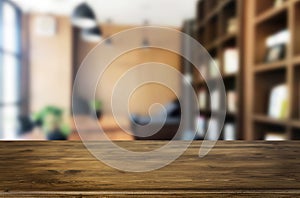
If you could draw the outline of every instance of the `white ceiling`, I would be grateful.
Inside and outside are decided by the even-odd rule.
[[[185,19],[193,18],[195,16],[197,0],[86,0],[87,3],[93,8],[97,15],[99,22],[105,22],[110,18],[115,24],[138,25],[142,25],[145,20],[147,19],[151,25],[159,25],[180,27]],[[12,0],[15,2],[26,12],[36,12],[52,14],[66,15],[70,15],[75,6],[84,0]]]

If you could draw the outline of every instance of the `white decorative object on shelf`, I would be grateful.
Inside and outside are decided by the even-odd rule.
[[[202,66],[201,64],[200,70],[200,74],[204,79],[208,77],[208,69],[207,65],[203,64]]]
[[[265,139],[267,141],[285,141],[289,139],[287,137],[286,134],[282,133],[276,133],[268,132],[267,134],[266,132]]]
[[[284,84],[280,85],[279,85],[273,88],[270,93],[269,106],[268,115],[273,118],[279,119],[283,119],[287,118],[288,100],[288,89],[286,85]]]
[[[220,92],[218,90],[214,90],[213,92],[212,90],[211,97],[211,110],[214,111],[219,111],[220,109],[220,101],[221,103],[220,98]]]
[[[235,48],[226,48],[224,52],[224,73],[227,74],[234,74],[238,72],[239,68],[239,53],[237,49]]]
[[[236,91],[228,91],[227,94],[227,106],[228,112],[233,113],[235,113],[237,110],[237,100]]]
[[[207,131],[208,135],[207,133],[207,139],[209,140],[213,140],[215,141],[219,139],[219,133],[218,135],[219,127],[219,123],[217,119],[215,118],[211,118],[210,123],[208,127],[209,127]]]
[[[289,42],[290,38],[290,31],[286,29],[281,31],[280,31],[270,36],[266,39],[266,44],[268,48],[273,47],[277,45],[283,44],[287,44]]]
[[[224,140],[228,141],[232,141],[236,140],[236,128],[234,124],[228,123],[226,125],[225,123],[224,130]]]
[[[199,97],[198,95],[199,99],[199,106],[200,110],[202,110],[206,108],[207,106],[207,93],[205,89],[203,89],[199,91]]]
[[[206,132],[205,128],[206,122],[204,117],[200,116],[199,115],[196,119],[196,127],[197,135],[202,138],[206,137],[205,136],[205,132]]]
[[[57,22],[55,18],[55,17],[50,16],[47,15],[43,16],[38,16],[35,18],[34,25],[34,31],[37,36],[41,36],[48,37],[55,36],[57,32]]]
[[[232,34],[236,33],[238,30],[238,20],[235,16],[234,18],[231,18],[228,20],[227,33]]]
[[[284,2],[284,0],[275,0],[274,3],[274,7],[277,8],[283,6]]]
[[[220,67],[219,60],[216,58],[214,58],[214,59],[210,61],[209,66],[209,73],[211,78],[214,78],[219,76],[220,74]]]

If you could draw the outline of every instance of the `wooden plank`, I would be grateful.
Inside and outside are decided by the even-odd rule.
[[[263,115],[259,115],[257,114],[253,116],[253,120],[256,122],[261,123],[271,124],[275,125],[286,126],[288,124],[288,120],[284,119],[278,119]]]
[[[253,70],[257,73],[265,72],[281,69],[286,68],[286,67],[288,63],[286,60],[281,60],[283,61],[278,61],[271,63],[265,63],[254,66],[254,69]]]
[[[0,195],[13,196],[40,196],[85,195],[90,196],[98,194],[113,196],[125,195],[130,196],[146,195],[150,197],[161,195],[173,197],[185,195],[189,197],[205,195],[209,197],[223,196],[227,197],[234,196],[283,196],[300,195],[300,164],[298,159],[300,150],[300,142],[239,142],[218,142],[214,149],[203,160],[198,157],[199,148],[202,142],[194,142],[183,156],[164,168],[155,171],[143,173],[129,173],[113,169],[95,159],[85,148],[81,142],[1,142],[0,147]],[[145,150],[158,148],[167,142],[117,142],[118,145],[131,150]]]
[[[289,3],[288,5],[289,2],[285,2],[287,3],[283,3],[285,4],[277,8],[271,8],[266,11],[265,12],[261,14],[257,17],[255,22],[258,24],[266,21],[270,19],[272,19],[272,17],[276,16],[276,15],[281,13],[287,11],[288,7]]]

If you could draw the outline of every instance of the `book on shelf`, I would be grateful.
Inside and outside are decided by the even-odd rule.
[[[204,138],[206,130],[206,122],[205,117],[199,116],[196,119],[196,128],[197,136],[201,138]]]
[[[236,139],[236,128],[235,124],[231,123],[226,123],[224,127],[224,131],[223,136],[224,136],[224,140],[229,141],[237,140]]]
[[[205,89],[201,89],[198,94],[199,106],[200,109],[205,109],[207,106],[207,91]]]
[[[278,119],[286,119],[288,115],[288,89],[287,85],[283,84],[279,85],[278,85],[273,88],[272,89],[270,93],[268,115],[273,118]]]
[[[232,17],[234,18],[230,18],[228,21],[227,28],[227,33],[232,34],[236,33],[238,30],[238,19],[236,17]]]
[[[267,48],[265,56],[265,62],[269,63],[270,62],[278,61],[284,59],[284,58],[286,54],[286,47],[290,39],[290,32],[287,30],[282,30],[270,36],[266,39],[266,48]]]
[[[290,38],[290,31],[288,29],[284,29],[282,30],[277,32],[273,34],[268,37],[267,37],[266,41],[266,45],[268,48],[276,46],[282,44],[287,44],[289,42]]]
[[[239,68],[239,54],[238,49],[234,48],[228,48],[224,50],[224,73],[227,74],[234,74],[238,72]]]
[[[285,2],[285,0],[275,0],[274,3],[274,7],[277,8],[282,7]]]
[[[214,58],[210,61],[209,66],[209,74],[211,78],[215,78],[219,76],[220,76],[220,67],[219,60],[216,58]]]
[[[288,138],[286,134],[285,135],[283,131],[282,133],[276,132],[267,132],[265,135],[264,139],[267,141],[284,141],[288,140]]]
[[[220,101],[221,103],[220,98],[220,92],[217,90],[213,90],[211,93],[211,98],[210,96],[211,100],[211,109],[212,111],[216,111],[220,110]]]
[[[205,78],[203,79],[207,78],[208,74],[208,69],[207,65],[203,64],[204,65],[201,65],[199,69],[201,77]]]
[[[228,112],[233,113],[235,113],[237,110],[237,98],[236,91],[228,91],[227,94],[227,108]]]
[[[210,123],[208,127],[207,134],[207,139],[209,140],[213,140],[215,141],[219,139],[219,123],[217,119],[215,118],[211,118],[210,121]]]

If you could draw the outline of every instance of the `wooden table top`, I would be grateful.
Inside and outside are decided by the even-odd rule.
[[[276,197],[283,195],[288,197],[294,195],[300,196],[300,142],[218,142],[214,149],[203,160],[198,157],[200,142],[194,142],[183,156],[164,168],[155,171],[144,173],[131,173],[119,171],[105,165],[94,158],[85,148],[81,142],[0,142],[0,195],[15,197],[20,196],[32,196],[43,197],[47,195],[60,196],[70,195],[79,197],[83,195],[91,196],[96,195],[115,196],[126,195],[130,197],[144,195],[149,197],[162,196],[180,197],[184,195],[188,197],[203,196],[213,197],[220,196],[225,197],[238,196],[272,196]],[[118,144],[134,149],[153,148],[164,144],[166,142],[136,141],[134,142],[118,142]]]

